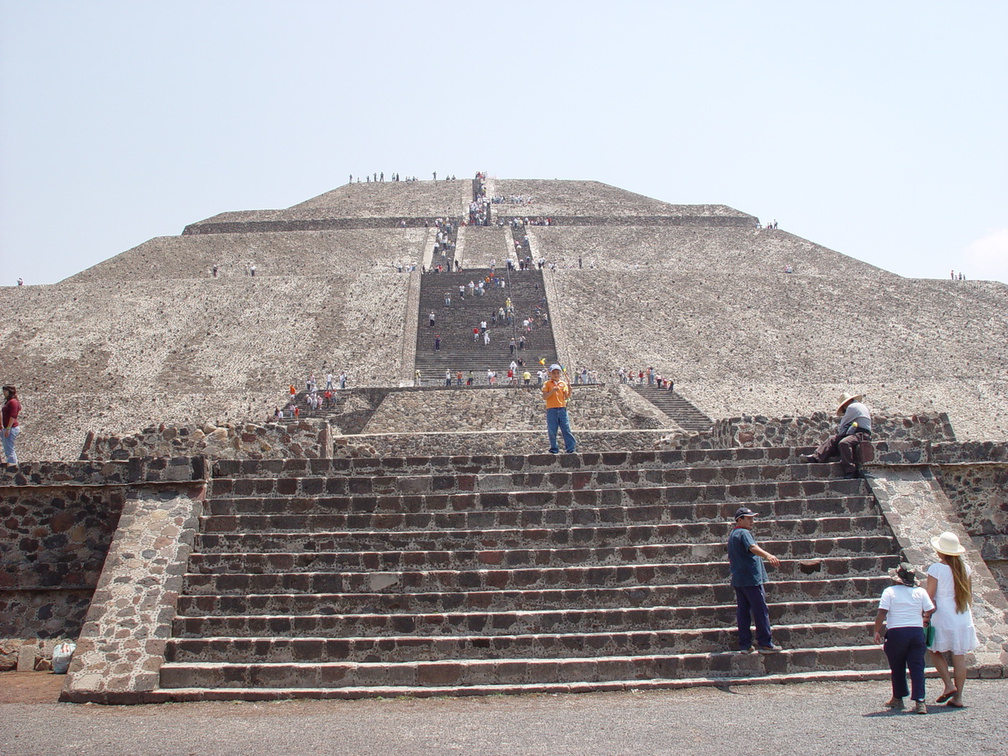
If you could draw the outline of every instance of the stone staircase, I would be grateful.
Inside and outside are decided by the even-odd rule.
[[[541,314],[548,313],[541,270],[508,271],[502,267],[496,271],[508,283],[505,287],[489,286],[483,296],[469,296],[468,282],[485,276],[488,271],[468,269],[455,273],[430,274],[422,276],[415,367],[420,371],[424,385],[443,385],[445,370],[451,371],[453,378],[459,370],[466,376],[470,370],[478,382],[485,383],[487,369],[497,370],[501,385],[505,382],[506,371],[512,359],[523,358],[526,366],[533,375],[539,367],[539,359],[545,359],[548,364],[556,359],[556,349],[551,326],[543,321]],[[536,324],[531,334],[526,335],[526,348],[511,354],[508,343],[513,336],[517,342],[522,332],[522,320],[534,316]],[[514,323],[492,322],[492,318],[509,298],[513,301]],[[484,345],[483,338],[473,341],[473,331],[484,319],[487,323],[491,338],[490,345]],[[434,335],[441,335],[440,351],[434,351]],[[429,327],[429,312],[435,312],[435,327]],[[459,299],[458,286],[465,286],[465,298]],[[451,306],[445,306],[445,292],[451,293]]]
[[[663,390],[655,386],[633,386],[637,393],[645,398],[671,418],[684,430],[700,432],[708,430],[713,426],[713,421],[686,399],[674,391]]]
[[[160,675],[161,690],[171,698],[347,697],[621,689],[810,673],[863,674],[885,669],[884,656],[867,638],[887,568],[898,562],[898,546],[863,480],[841,480],[834,466],[799,464],[789,448],[554,455],[217,462]],[[734,510],[744,503],[763,513],[755,531],[760,544],[782,559],[767,588],[775,639],[786,650],[768,656],[735,653],[734,594],[727,580],[725,544]]]

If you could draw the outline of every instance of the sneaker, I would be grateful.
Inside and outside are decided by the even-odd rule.
[[[751,646],[748,647],[740,648],[739,647],[738,652],[742,654],[750,654],[754,652],[756,650]]]
[[[778,653],[783,649],[778,645],[772,644],[768,646],[759,645],[757,649],[759,653],[764,654],[769,654]]]
[[[919,714],[927,714],[928,710],[925,701],[921,700],[916,702],[914,712],[914,713]]]
[[[801,460],[806,463],[819,463],[818,457],[817,459],[814,454],[801,454],[800,457]]]
[[[896,709],[901,710],[904,708],[904,703],[902,698],[894,697],[885,703],[885,707],[889,709],[896,710]]]

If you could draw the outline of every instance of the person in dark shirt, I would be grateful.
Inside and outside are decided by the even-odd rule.
[[[757,650],[761,653],[775,653],[781,649],[772,642],[768,608],[765,596],[764,584],[768,579],[763,562],[764,558],[774,566],[780,565],[780,559],[758,546],[751,532],[757,513],[746,507],[740,507],[735,514],[735,525],[728,539],[728,551],[731,573],[731,583],[735,590],[737,605],[736,617],[738,629],[739,651],[748,652],[752,649],[753,639],[752,623],[755,622]]]

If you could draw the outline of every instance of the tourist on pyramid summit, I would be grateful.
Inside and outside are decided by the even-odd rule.
[[[755,540],[751,532],[757,513],[746,507],[740,507],[735,514],[735,525],[728,539],[728,552],[731,574],[731,583],[735,591],[737,603],[736,617],[737,621],[739,650],[746,654],[752,650],[753,640],[752,624],[755,623],[755,637],[757,649],[760,653],[775,653],[781,649],[772,642],[768,608],[766,602],[764,584],[768,579],[763,560],[767,560],[775,567],[780,565],[779,558],[762,549]]]
[[[15,447],[15,442],[20,433],[20,428],[18,417],[21,410],[21,405],[17,397],[17,389],[13,384],[3,385],[4,403],[2,407],[2,440],[7,466],[16,467],[18,463]]]
[[[839,454],[841,461],[841,467],[845,477],[854,478],[858,476],[857,464],[854,458],[854,450],[857,443],[871,440],[872,424],[869,410],[861,401],[862,395],[843,393],[840,398],[836,414],[842,416],[836,433],[827,438],[813,453],[800,455],[805,462],[823,463]]]
[[[546,404],[547,429],[549,442],[549,452],[553,454],[559,453],[557,435],[558,429],[564,438],[566,453],[575,453],[577,442],[571,430],[567,408],[567,404],[571,396],[571,388],[569,382],[562,374],[562,367],[558,364],[552,364],[549,368],[549,378],[543,385],[541,391]]]

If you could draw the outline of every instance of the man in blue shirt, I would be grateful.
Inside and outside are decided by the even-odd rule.
[[[737,622],[739,638],[739,649],[743,652],[750,652],[753,640],[752,623],[755,621],[757,650],[761,653],[775,653],[781,649],[772,643],[768,609],[763,585],[768,579],[762,559],[766,559],[774,566],[780,565],[780,560],[763,549],[756,542],[751,531],[757,513],[746,507],[740,507],[735,514],[735,526],[728,539],[728,553],[731,571],[731,583],[735,590],[737,603]]]

